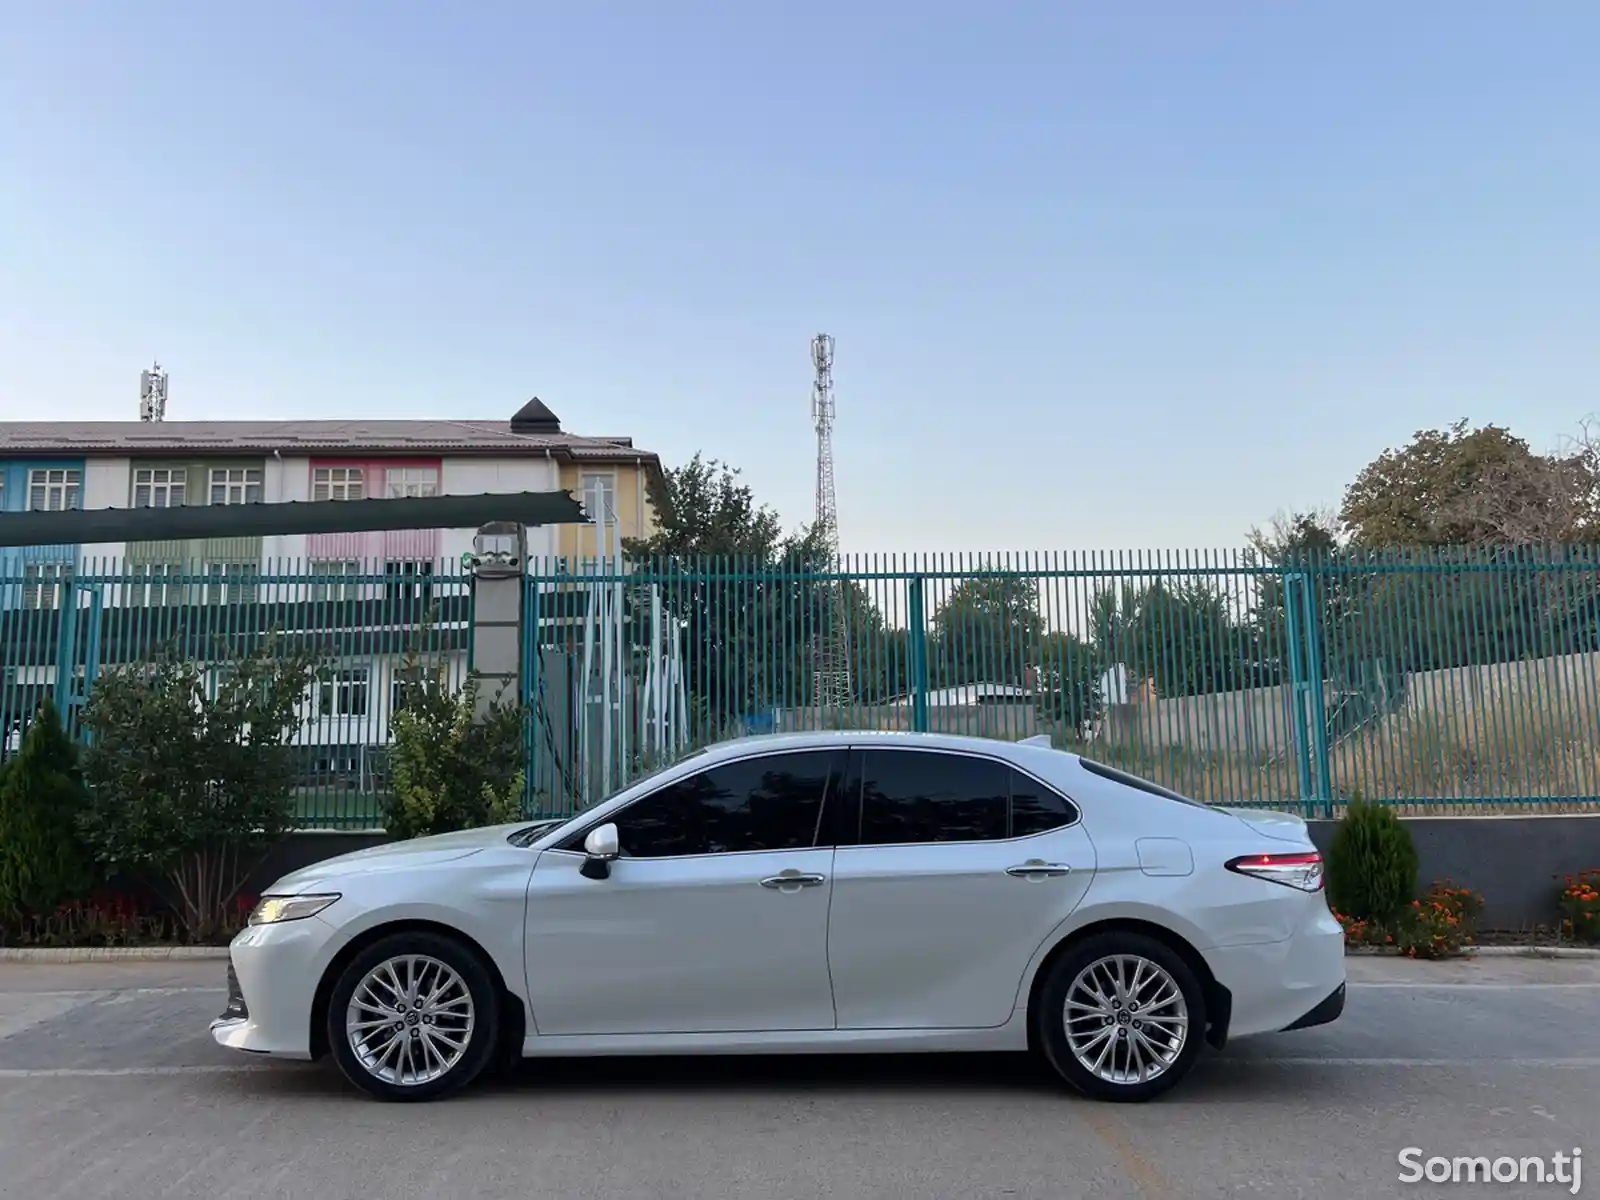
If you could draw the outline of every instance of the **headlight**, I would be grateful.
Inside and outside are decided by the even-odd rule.
[[[263,896],[248,918],[248,925],[271,924],[304,919],[317,915],[341,897],[338,893],[285,896]]]

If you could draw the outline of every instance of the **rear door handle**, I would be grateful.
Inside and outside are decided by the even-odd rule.
[[[760,885],[764,888],[790,893],[804,888],[820,886],[825,882],[826,877],[820,874],[806,873],[790,870],[761,880]]]
[[[1039,860],[1035,860],[1007,868],[1005,873],[1013,877],[1035,880],[1064,876],[1070,873],[1071,868],[1065,864],[1044,862]]]

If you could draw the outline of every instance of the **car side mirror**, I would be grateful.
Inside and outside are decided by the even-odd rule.
[[[590,831],[584,841],[585,860],[579,872],[585,877],[592,879],[607,879],[610,874],[610,863],[620,856],[618,829],[614,823],[606,823]]]

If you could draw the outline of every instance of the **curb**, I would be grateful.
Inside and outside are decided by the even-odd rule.
[[[0,963],[69,964],[73,963],[195,961],[219,961],[229,958],[229,947],[189,946],[153,946],[149,947],[0,947]]]
[[[1600,959],[1600,947],[1535,946],[1484,946],[1466,948],[1466,955],[1472,957],[1513,957],[1559,959]]]

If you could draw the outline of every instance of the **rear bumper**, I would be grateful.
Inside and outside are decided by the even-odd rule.
[[[1337,988],[1313,1008],[1297,1020],[1284,1028],[1284,1032],[1310,1028],[1331,1023],[1341,1015],[1345,1007],[1346,993],[1346,984],[1341,982]]]

